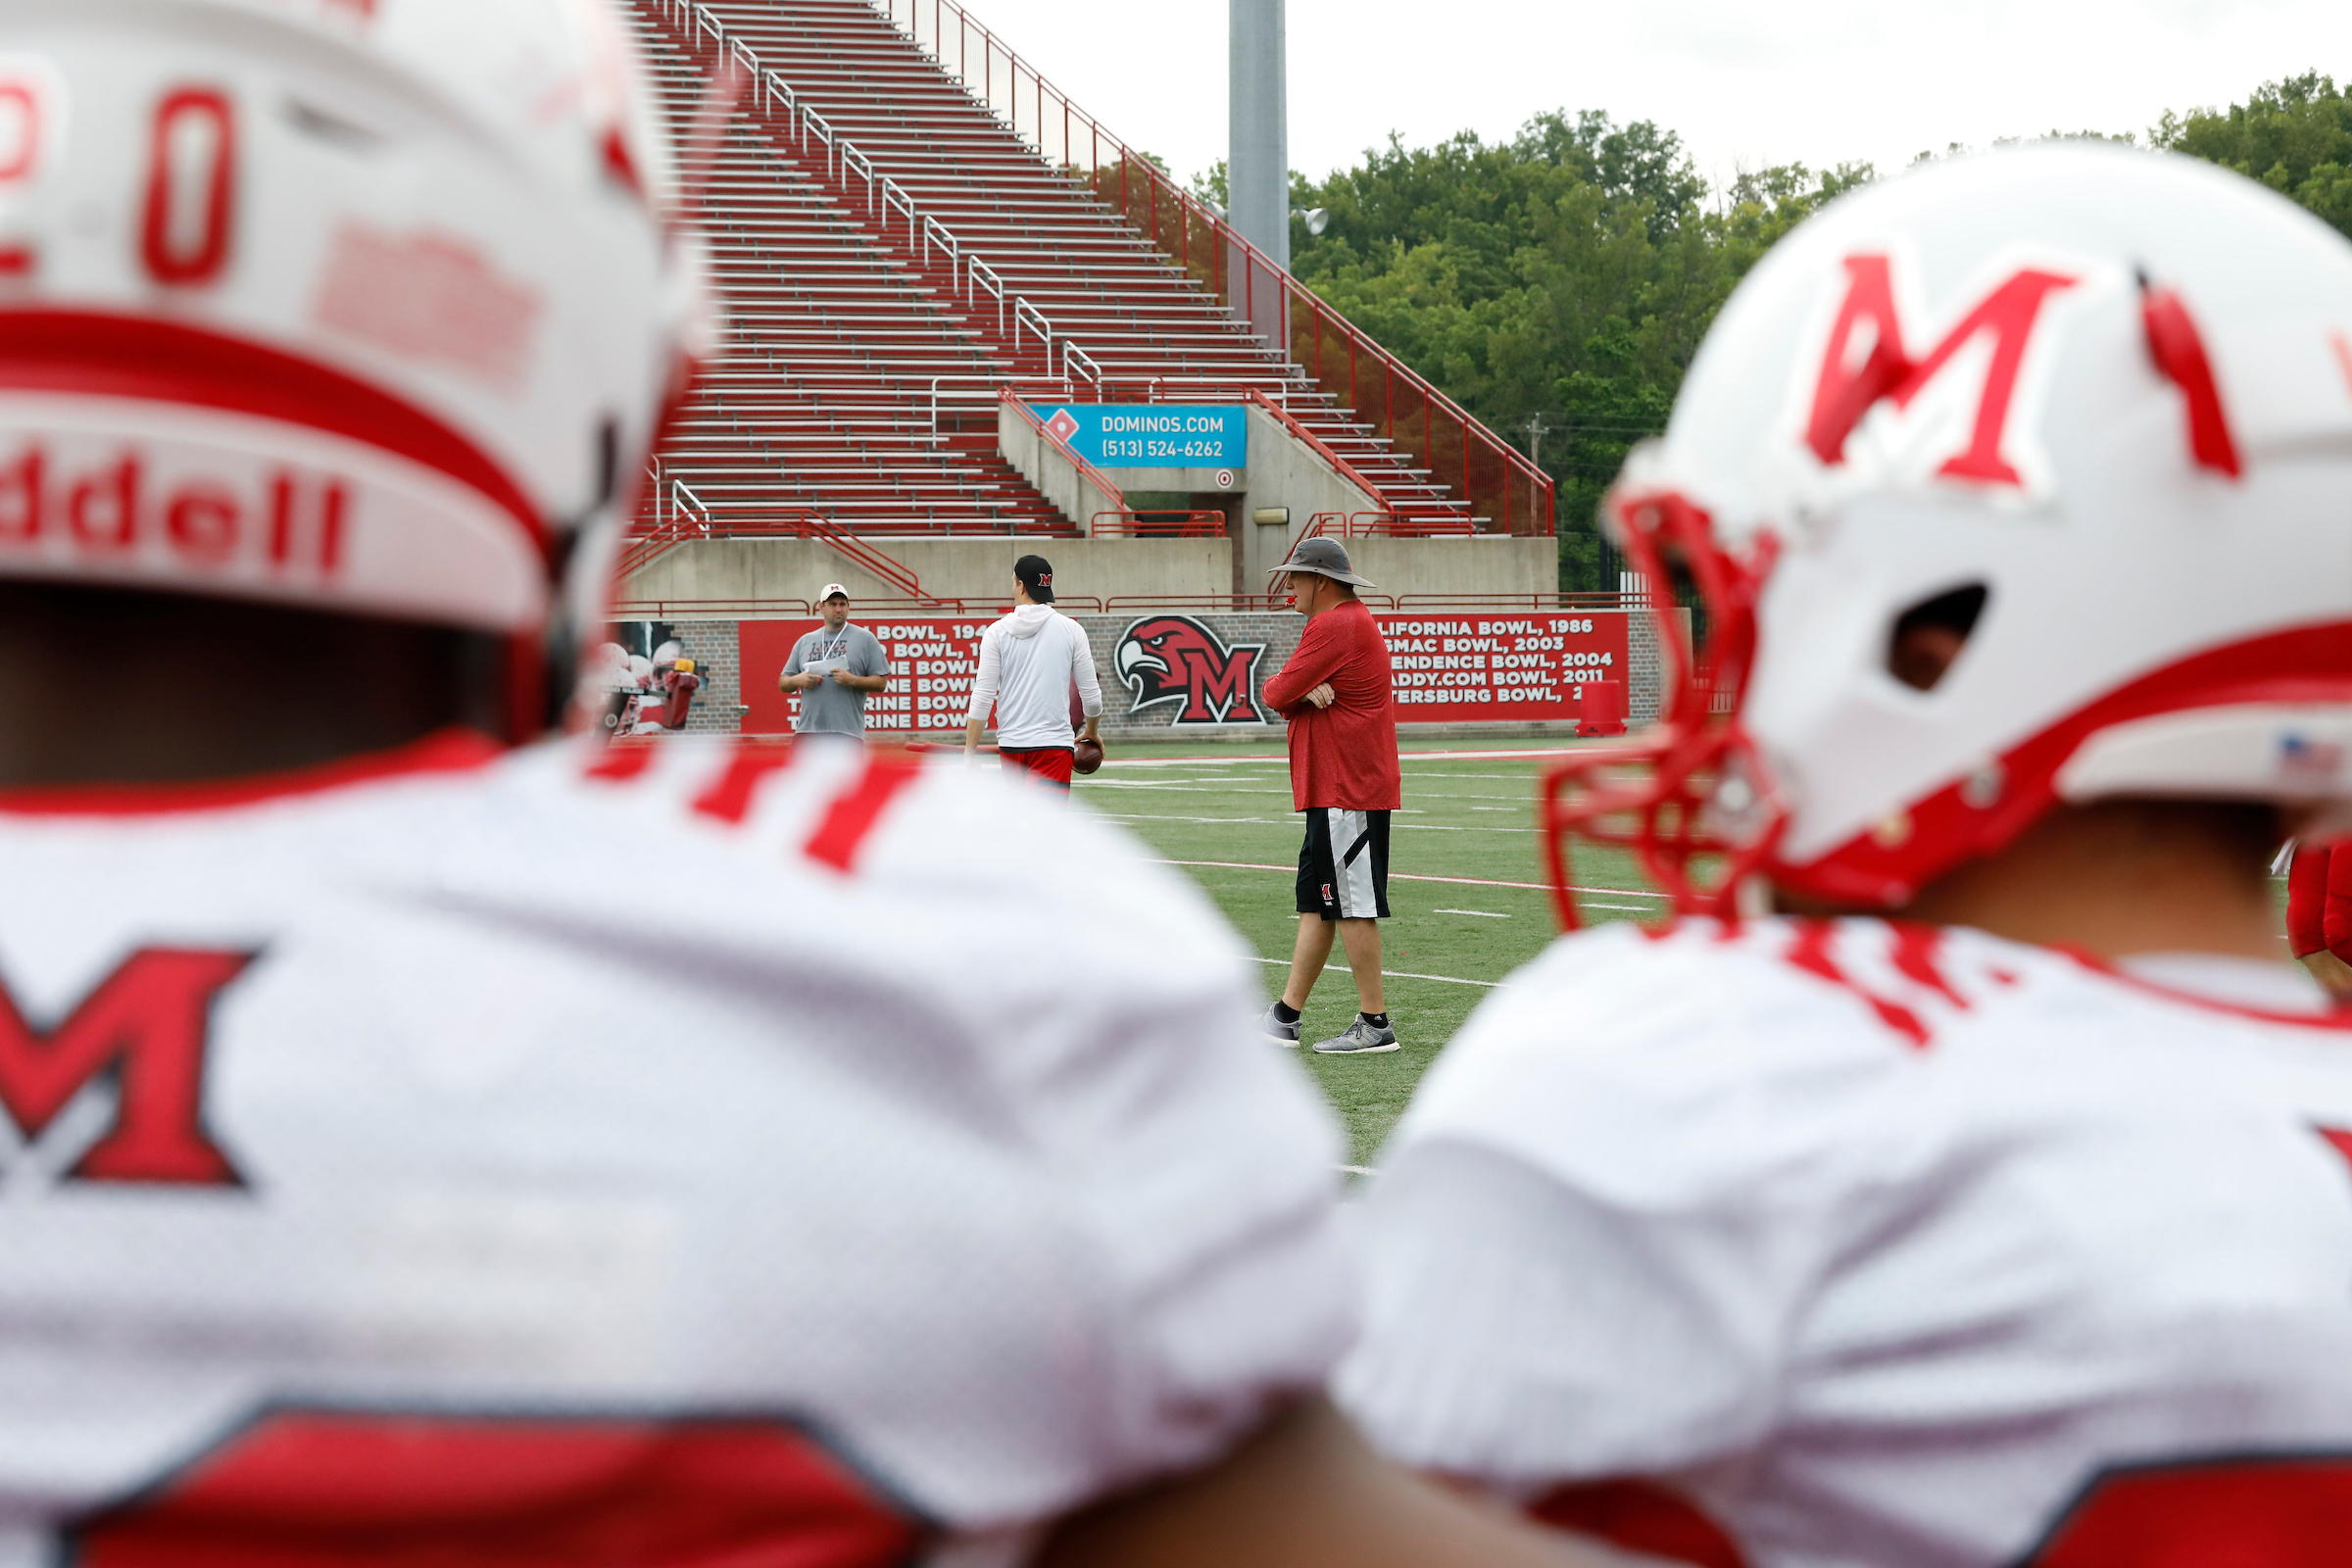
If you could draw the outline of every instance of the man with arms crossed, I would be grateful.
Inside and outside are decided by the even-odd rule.
[[[1937,163],[1840,200],[1781,243],[1729,301],[1692,367],[1664,440],[1632,460],[1603,514],[1662,604],[1675,566],[1706,596],[1708,660],[1690,679],[1674,612],[1657,613],[1670,670],[1666,720],[1642,740],[1585,753],[1553,774],[1549,826],[1638,851],[1688,918],[1662,934],[1616,923],[1561,941],[1486,1002],[1416,1092],[1369,1201],[1370,1325],[1341,1389],[1393,1454],[1644,1551],[1726,1568],[2142,1568],[2163,1562],[2322,1568],[2352,1543],[2352,1033],[2279,945],[2267,865],[2285,832],[2345,821],[2352,780],[2352,244],[2278,195],[2206,164],[2091,144],[2052,145]]]
[[[777,683],[779,692],[803,694],[795,731],[801,735],[832,735],[861,740],[865,729],[864,707],[866,697],[888,688],[888,661],[878,640],[862,627],[850,624],[847,589],[838,583],[825,585],[818,606],[822,624],[805,635],[796,643]]]
[[[1379,925],[1390,913],[1386,895],[1391,812],[1399,808],[1401,787],[1389,655],[1376,623],[1353,590],[1370,584],[1352,572],[1344,547],[1335,540],[1312,538],[1300,541],[1288,562],[1272,570],[1309,623],[1291,659],[1262,688],[1266,703],[1289,719],[1289,745],[1295,807],[1307,819],[1297,882],[1298,935],[1285,993],[1260,1015],[1261,1033],[1286,1048],[1300,1044],[1299,1016],[1329,957],[1335,925],[1348,955],[1361,1009],[1345,1031],[1312,1047],[1322,1054],[1378,1054],[1397,1051],[1399,1043],[1385,1008]]]
[[[10,1561],[692,1565],[1541,1563],[1551,1544],[1497,1529],[1373,1459],[1314,1395],[1350,1327],[1349,1273],[1333,1225],[1332,1129],[1307,1090],[1254,1048],[1243,953],[1195,891],[1105,826],[987,779],[842,747],[526,745],[560,710],[582,630],[602,623],[634,476],[708,327],[693,246],[625,34],[605,8],[563,0],[0,0],[0,84],[35,123],[11,239],[32,258],[0,316],[0,450],[28,526],[0,539],[0,1501]],[[477,360],[381,343],[342,291],[396,289],[415,234],[455,245],[538,314],[486,397]],[[216,675],[265,659],[282,674],[266,706]],[[618,890],[651,888],[672,913],[651,942]],[[88,702],[61,715],[45,695],[69,677]],[[204,198],[234,177],[237,223]]]
[[[1072,722],[1070,692],[1076,686],[1086,740],[1098,742],[1102,694],[1085,629],[1054,609],[1053,568],[1044,558],[1028,554],[1014,565],[1014,609],[984,631],[967,717],[965,756],[974,757],[993,705],[996,711],[999,755],[1005,770],[1042,779],[1065,792],[1070,788],[1077,731]]]

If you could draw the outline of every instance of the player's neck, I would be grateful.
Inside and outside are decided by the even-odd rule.
[[[431,627],[190,598],[6,583],[0,591],[0,788],[194,782],[290,770],[397,748],[454,724],[498,734],[505,697],[500,651],[492,639]]]
[[[2069,947],[2105,958],[2163,952],[2190,952],[2283,959],[2267,867],[2280,832],[2275,812],[2260,807],[2192,802],[2118,801],[2055,809],[1999,854],[1968,863],[1929,886],[1899,915],[1929,924],[1967,926],[2036,945]]]

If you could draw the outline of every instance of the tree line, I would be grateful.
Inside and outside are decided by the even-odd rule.
[[[1613,590],[1617,562],[1593,525],[1597,503],[1633,442],[1661,429],[1690,357],[1730,291],[1774,242],[1824,203],[1878,176],[1868,163],[1818,171],[1796,163],[1741,174],[1723,189],[1708,185],[1674,133],[1646,121],[1618,124],[1601,112],[1539,115],[1509,140],[1490,144],[1468,131],[1434,146],[1407,148],[1397,139],[1319,182],[1294,175],[1293,207],[1329,215],[1320,235],[1295,223],[1293,271],[1412,368],[1539,461],[1557,482],[1561,588]],[[2145,135],[2148,144],[2211,160],[2272,186],[2352,237],[2352,94],[2317,72],[2267,84],[2229,109],[2169,113]],[[1203,182],[1213,198],[1222,169]]]

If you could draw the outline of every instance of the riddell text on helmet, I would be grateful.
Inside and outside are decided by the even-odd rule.
[[[92,468],[57,462],[48,443],[36,440],[22,447],[0,471],[0,547],[29,547],[70,554],[81,561],[167,552],[185,564],[221,567],[241,557],[258,557],[273,569],[333,579],[341,572],[349,486],[339,477],[302,474],[288,466],[274,466],[254,488],[196,474],[159,474],[160,466],[135,446]]]
[[[0,411],[0,566],[14,572],[186,584],[191,573],[261,597],[445,618],[454,608],[471,620],[521,625],[540,611],[545,592],[536,540],[524,524],[468,487],[404,460],[327,435],[276,436],[272,449],[238,450],[212,431],[137,433],[117,417],[94,429],[28,430]],[[464,606],[450,605],[450,578],[432,564],[464,564]]]

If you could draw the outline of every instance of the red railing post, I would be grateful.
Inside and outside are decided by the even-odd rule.
[[[1459,434],[1461,466],[1461,493],[1466,503],[1474,502],[1471,480],[1471,438],[1466,416],[1457,416],[1456,420]]]

